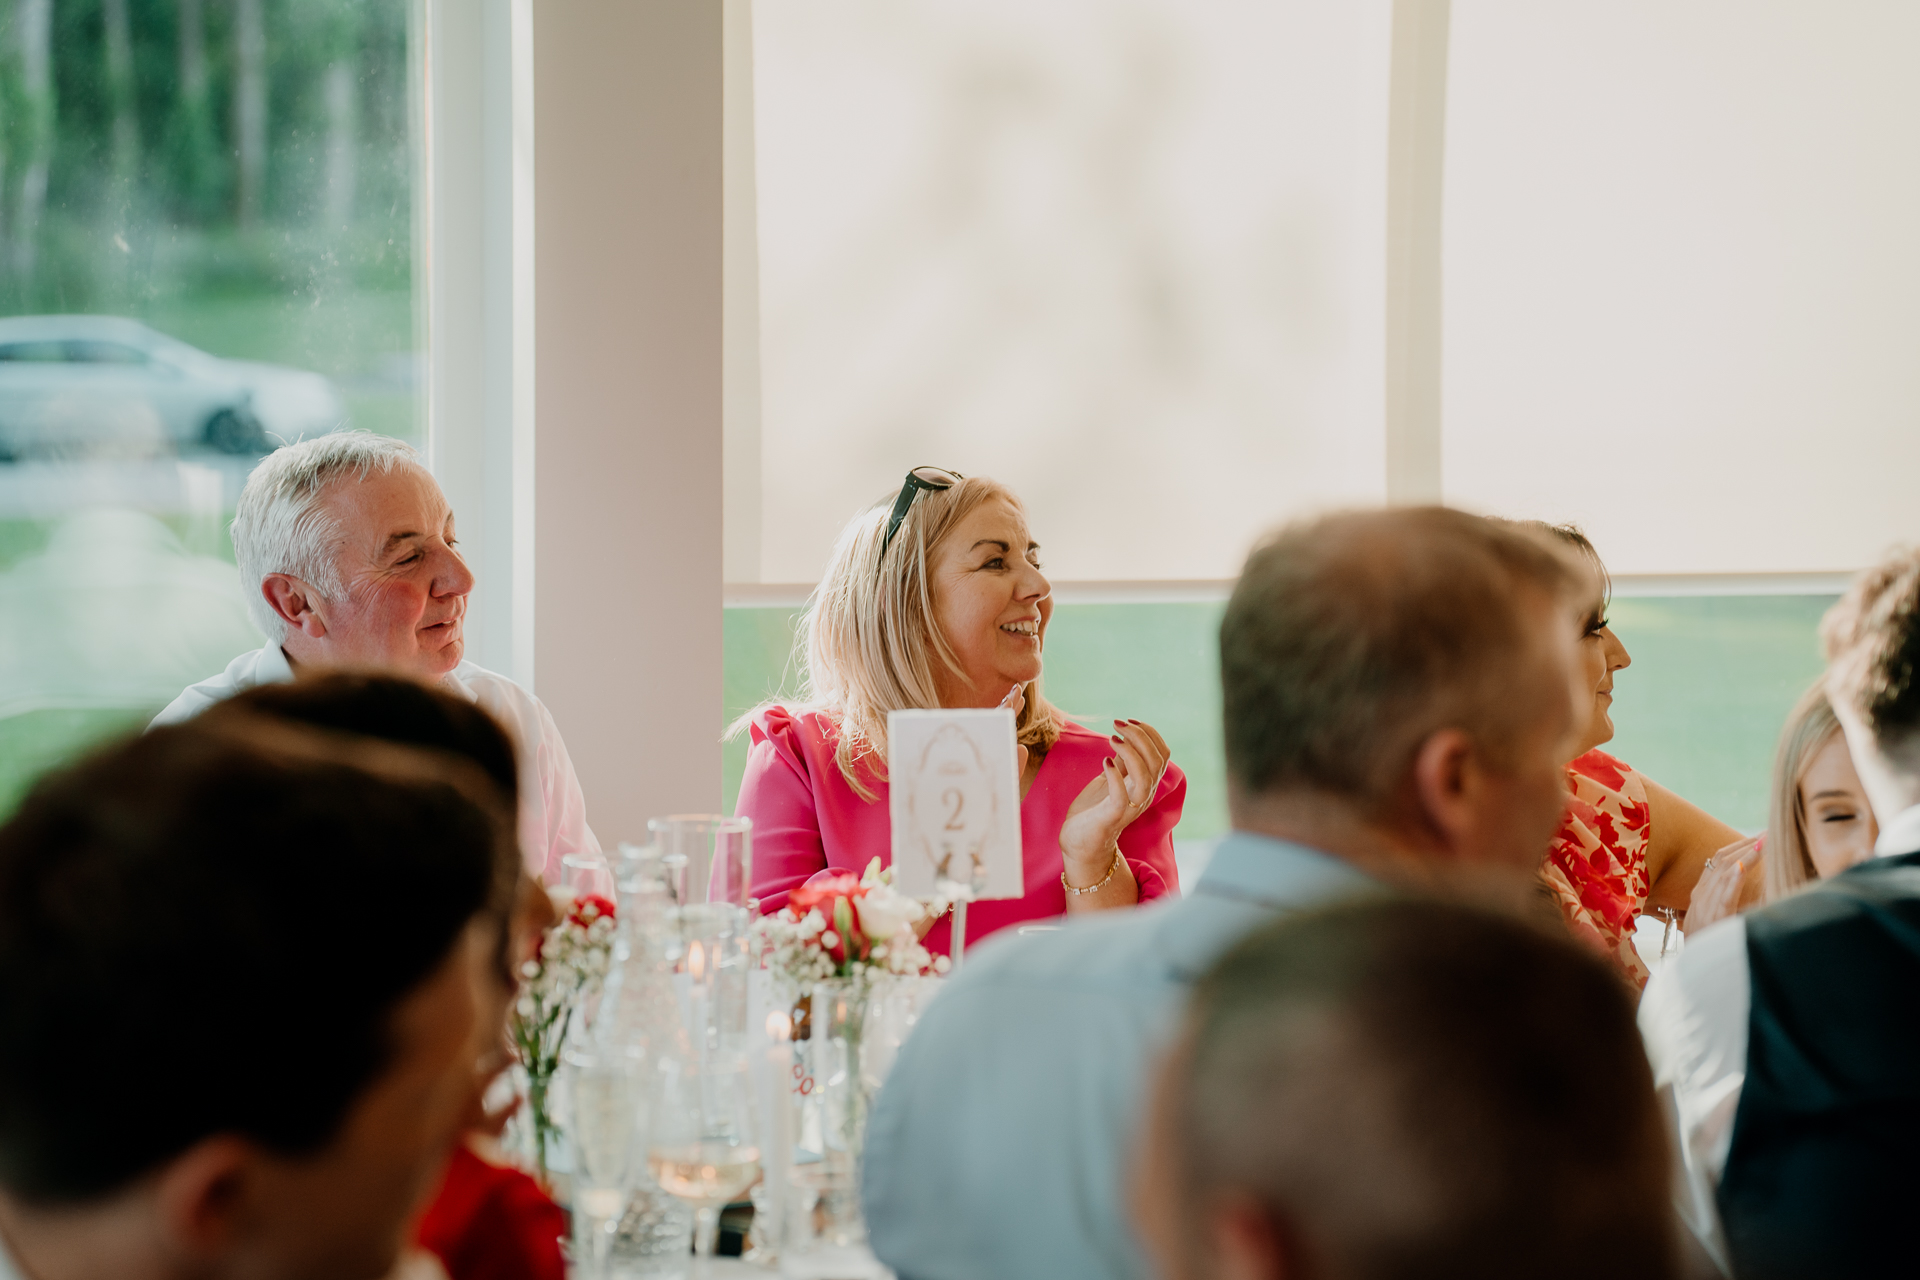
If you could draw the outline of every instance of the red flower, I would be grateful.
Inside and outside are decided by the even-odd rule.
[[[585,894],[576,899],[567,917],[570,921],[582,927],[588,926],[595,920],[602,917],[612,919],[616,914],[616,908],[613,902],[599,895]]]
[[[872,945],[858,926],[858,916],[853,904],[867,892],[858,876],[849,872],[833,873],[824,871],[816,874],[789,894],[790,905],[795,915],[803,918],[811,910],[819,910],[828,932],[823,932],[821,945],[837,965],[844,964],[850,956],[865,959]],[[832,937],[832,946],[823,940]]]
[[[790,902],[797,914],[804,916],[807,911],[817,906],[822,908],[822,914],[831,925],[834,910],[828,899],[840,898],[853,899],[863,896],[865,891],[858,876],[850,872],[834,873],[822,872],[816,874],[790,893]]]

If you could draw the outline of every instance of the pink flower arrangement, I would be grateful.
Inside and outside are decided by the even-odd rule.
[[[890,871],[881,871],[877,856],[860,877],[848,872],[819,874],[791,892],[788,907],[756,922],[769,967],[800,986],[835,978],[866,978],[881,974],[916,975],[947,972],[948,958],[931,956],[920,942],[913,926],[928,914],[926,906],[893,890]]]

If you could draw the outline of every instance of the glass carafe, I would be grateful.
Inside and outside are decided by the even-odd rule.
[[[674,920],[674,912],[655,847],[621,845],[613,861],[621,924],[613,962],[589,1035],[593,1053],[603,1063],[619,1062],[636,1091],[636,1164],[643,1162],[652,1126],[660,1062],[685,1059],[690,1049],[674,990],[673,967],[681,949]],[[614,1275],[674,1275],[684,1269],[687,1240],[693,1226],[693,1210],[685,1202],[664,1192],[643,1170],[614,1229],[609,1252]]]

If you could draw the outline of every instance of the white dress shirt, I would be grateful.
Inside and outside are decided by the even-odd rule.
[[[1717,1188],[1727,1161],[1746,1071],[1751,993],[1744,918],[1737,915],[1702,929],[1648,984],[1637,1015],[1658,1091],[1677,1138],[1676,1202],[1681,1216],[1723,1272],[1730,1272],[1727,1249],[1717,1209]],[[1920,808],[1919,804],[1902,811],[1883,827],[1875,847],[1876,856],[1896,856],[1920,850]]]
[[[527,870],[551,885],[562,879],[562,857],[577,853],[599,857],[602,848],[586,821],[582,791],[563,741],[548,709],[533,695],[505,677],[464,660],[439,682],[441,688],[481,707],[502,724],[516,743],[520,780],[520,835]],[[222,700],[250,687],[293,680],[292,668],[280,646],[270,645],[236,657],[222,673],[188,687],[151,722],[156,726],[187,720]]]

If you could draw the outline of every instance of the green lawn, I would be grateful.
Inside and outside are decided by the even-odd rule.
[[[416,398],[405,377],[406,354],[414,350],[413,309],[409,291],[345,288],[301,298],[256,295],[177,297],[147,303],[135,317],[161,331],[219,356],[272,362],[318,371],[335,380],[356,426],[420,443],[424,425],[416,421]],[[9,812],[35,776],[103,737],[139,726],[159,708],[134,711],[39,710],[0,721],[0,817]],[[180,537],[186,553],[233,561],[233,552],[226,531],[232,512],[215,519],[178,512],[152,511]],[[54,521],[0,517],[0,573],[44,548]]]
[[[0,817],[10,813],[33,781],[44,771],[73,758],[91,746],[113,735],[134,731],[146,724],[160,707],[138,711],[48,710],[0,719]]]
[[[1635,659],[1617,679],[1614,715],[1619,735],[1608,749],[1739,828],[1756,831],[1764,824],[1769,770],[1775,740],[1792,702],[1821,669],[1814,632],[1831,597],[1768,597],[1619,598],[1613,605],[1614,626]],[[1219,724],[1215,636],[1221,606],[1205,604],[1061,605],[1048,631],[1047,696],[1093,727],[1122,715],[1147,720],[1162,732],[1189,778],[1188,803],[1177,837],[1191,841],[1218,835],[1228,827]],[[738,607],[725,617],[725,720],[792,684],[788,669],[794,610]],[[726,743],[722,754],[724,804],[732,811],[746,759],[745,737]]]

